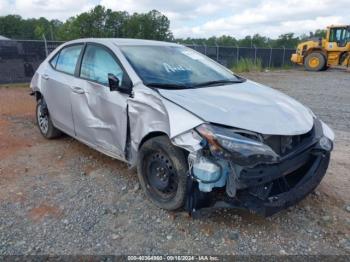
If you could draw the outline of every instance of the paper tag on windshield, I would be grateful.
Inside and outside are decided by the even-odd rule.
[[[182,53],[183,54],[195,60],[204,60],[205,58],[201,55],[193,51],[189,50],[186,50],[182,51]]]

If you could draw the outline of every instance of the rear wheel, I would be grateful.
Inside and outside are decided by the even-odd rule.
[[[323,54],[322,54],[318,52],[314,52],[307,55],[307,56],[304,62],[304,67],[305,65],[306,70],[311,71],[319,71],[324,70],[327,65],[326,64],[326,59]]]
[[[41,133],[45,138],[50,139],[55,138],[61,135],[61,131],[54,127],[54,126],[51,120],[45,100],[41,98],[37,101],[36,112],[37,123]]]
[[[186,190],[186,184],[188,167],[184,152],[179,148],[175,147],[166,136],[159,136],[147,140],[142,146],[139,152],[138,163],[138,175],[141,186],[146,194],[154,204],[161,208],[168,210],[175,210],[180,208],[184,205]]]

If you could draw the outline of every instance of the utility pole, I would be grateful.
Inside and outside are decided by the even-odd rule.
[[[49,29],[50,27],[51,40],[53,41],[54,40],[53,33],[52,26],[50,23]]]
[[[42,36],[43,37],[45,50],[46,58],[48,55],[48,50],[46,38],[44,33]]]

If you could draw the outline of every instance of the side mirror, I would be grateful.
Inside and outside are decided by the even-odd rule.
[[[114,75],[110,73],[108,75],[108,79],[110,90],[111,91],[117,91],[119,87],[119,82],[120,82],[118,78]]]
[[[123,81],[120,86],[120,80],[113,74],[109,73],[108,75],[108,79],[110,90],[111,91],[118,91],[122,93],[131,94],[131,82],[129,81]]]

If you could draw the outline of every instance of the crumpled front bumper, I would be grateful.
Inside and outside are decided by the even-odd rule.
[[[224,207],[243,208],[265,216],[269,216],[279,211],[295,204],[304,198],[317,187],[326,173],[329,164],[331,152],[333,148],[334,134],[332,130],[320,120],[315,119],[314,126],[308,133],[299,138],[300,143],[295,145],[293,149],[280,155],[278,162],[271,163],[271,162],[262,163],[251,166],[241,166],[235,163],[233,158],[227,157],[220,158],[213,155],[206,155],[203,159],[203,154],[189,154],[189,170],[187,190],[187,196],[185,204],[185,209],[192,213],[197,210],[210,207]],[[202,169],[197,166],[194,169],[194,163],[199,160],[208,163]],[[208,174],[216,174],[220,171],[221,175],[219,180],[208,179]],[[213,168],[212,162],[221,168]],[[271,142],[277,142],[280,140],[275,140]],[[274,139],[281,139],[278,136]],[[200,148],[197,152],[202,152]],[[215,172],[211,170],[220,170]]]
[[[227,195],[227,188],[216,189],[209,193],[201,192],[198,188],[198,183],[189,176],[187,193],[189,191],[186,203],[186,209],[191,212],[206,207],[241,208],[247,209],[254,213],[264,216],[270,216],[297,203],[304,198],[318,186],[325,174],[329,164],[330,156],[330,151],[321,149],[319,143],[316,143],[306,149],[279,163],[275,164],[258,166],[251,168],[243,168],[235,183],[236,189],[236,194],[233,198]]]
[[[216,202],[214,206],[229,207],[236,207],[246,208],[255,213],[265,216],[270,216],[281,210],[285,209],[297,203],[303,199],[317,187],[326,173],[330,158],[330,152],[318,152],[310,156],[310,159],[298,168],[272,181],[267,183],[249,187],[241,191],[239,191],[236,197],[231,199],[229,198]],[[288,188],[284,181],[288,176],[291,181],[293,176],[300,178],[293,185]],[[275,194],[272,189],[279,187],[283,190],[275,190]],[[264,192],[267,188],[270,192]]]

